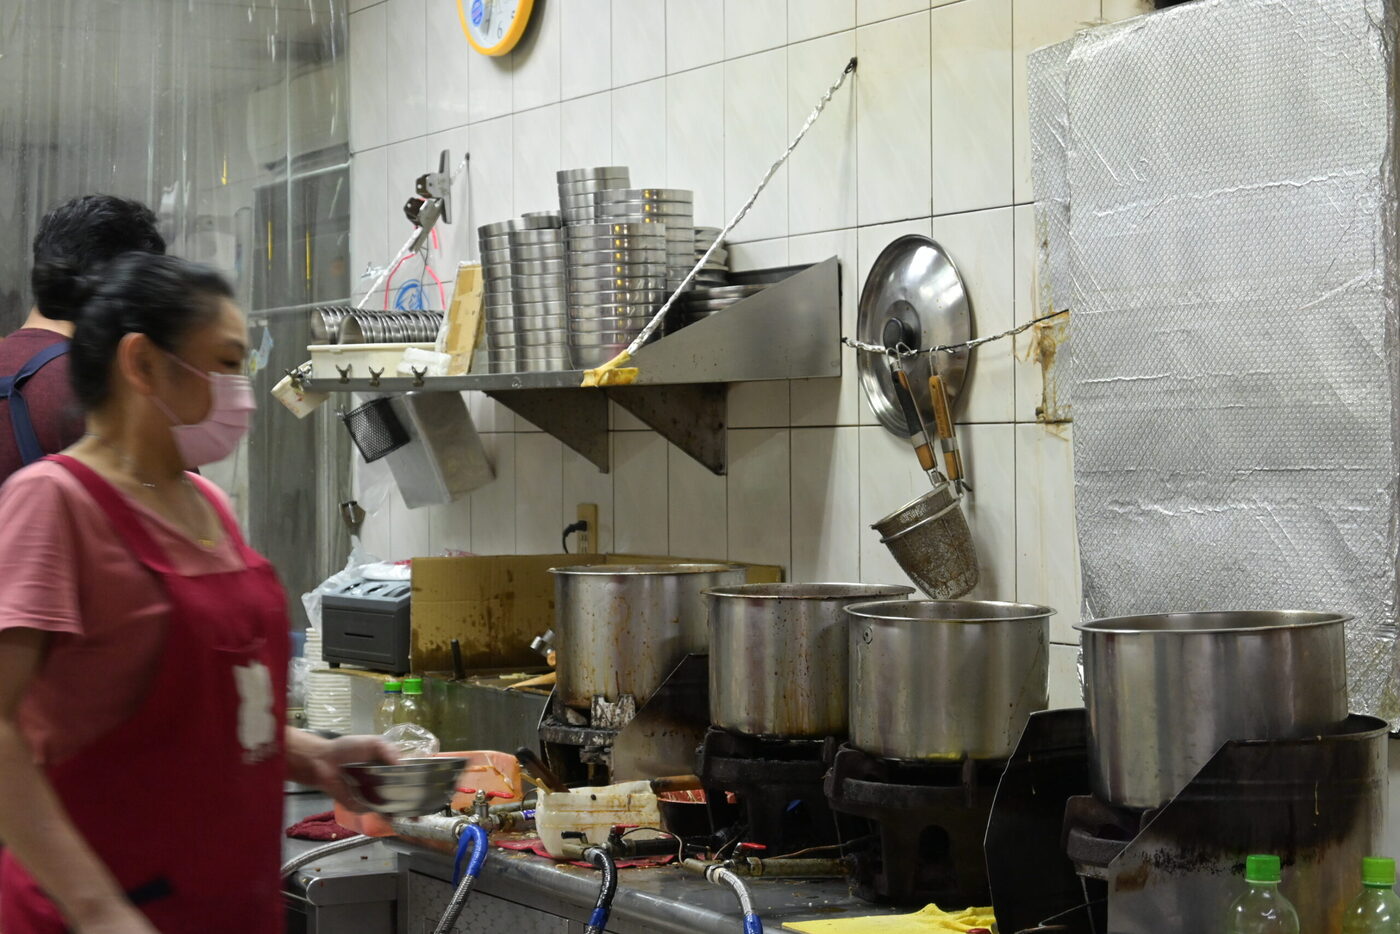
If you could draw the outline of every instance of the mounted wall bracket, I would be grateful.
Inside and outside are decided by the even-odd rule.
[[[608,401],[614,401],[717,475],[727,472],[726,408],[728,384],[736,382],[840,377],[841,373],[840,265],[835,256],[814,265],[734,273],[731,277],[736,284],[763,283],[769,287],[713,315],[644,346],[629,365],[637,369],[637,379],[630,385],[583,389],[583,370],[424,378],[418,387],[408,378],[383,379],[371,386],[367,373],[343,372],[341,379],[308,379],[307,390],[325,392],[482,391],[575,451],[605,472],[610,471]]]

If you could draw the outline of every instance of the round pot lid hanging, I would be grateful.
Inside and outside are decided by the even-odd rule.
[[[962,278],[947,252],[931,238],[918,234],[903,236],[888,245],[874,262],[864,283],[858,306],[857,339],[882,346],[890,318],[900,322],[906,335],[913,338],[912,347],[919,349],[965,342],[973,338],[971,303]],[[953,353],[925,354],[904,360],[914,400],[927,423],[933,424],[935,416],[928,379],[935,371],[942,379],[950,404],[960,396],[969,366],[968,350]],[[858,350],[858,374],[867,400],[881,425],[905,439],[919,426],[908,426],[894,389],[888,357],[875,353]]]

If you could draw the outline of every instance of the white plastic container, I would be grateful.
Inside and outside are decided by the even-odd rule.
[[[432,343],[346,344],[312,345],[307,348],[312,360],[312,378],[320,380],[326,379],[335,380],[340,378],[339,368],[349,368],[348,379],[370,379],[376,371],[384,378],[399,378],[398,366],[404,360],[406,351],[413,349],[431,351],[435,348]]]
[[[601,844],[605,842],[613,826],[620,824],[654,828],[661,826],[657,798],[647,781],[635,781],[607,786],[582,787],[559,793],[540,792],[535,815],[536,829],[546,850],[556,859],[564,857],[562,834],[566,832],[583,832],[589,844]]]

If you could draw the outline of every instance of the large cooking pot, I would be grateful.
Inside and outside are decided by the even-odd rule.
[[[1300,738],[1333,730],[1348,714],[1344,642],[1345,615],[1296,611],[1243,611],[1132,616],[1089,621],[1076,627],[1082,634],[1086,704],[1089,718],[1092,789],[1101,798],[1118,806],[1156,808],[1173,798],[1227,741]]]
[[[708,632],[704,591],[714,587],[743,584],[747,576],[743,567],[720,564],[665,564],[661,565],[587,565],[552,569],[556,586],[557,694],[567,706],[588,710],[595,694],[614,702],[623,694],[632,694],[641,706],[687,653],[708,651]]]
[[[850,654],[850,742],[859,749],[888,758],[917,760],[1004,759],[1011,755],[1031,713],[1048,707],[1048,621],[1055,611],[1040,605],[975,601],[910,601],[861,604],[847,607]]]
[[[709,673],[711,722],[716,726],[748,734],[793,737],[845,736],[847,729],[848,640],[845,607],[856,603],[903,598],[914,591],[909,586],[830,583],[777,583],[718,588],[708,591],[710,638]]]

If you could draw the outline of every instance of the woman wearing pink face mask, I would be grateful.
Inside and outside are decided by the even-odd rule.
[[[279,863],[284,778],[315,784],[344,799],[338,764],[394,755],[378,738],[321,739],[283,726],[289,621],[283,592],[269,564],[244,544],[223,493],[187,470],[230,455],[247,430],[255,404],[244,370],[245,322],[226,283],[212,271],[171,257],[131,254],[108,267],[78,322],[71,353],[73,387],[87,414],[87,435],[66,452],[15,473],[0,491],[0,813],[0,836],[7,848],[0,872],[0,929],[7,934],[265,933],[281,931]]]

